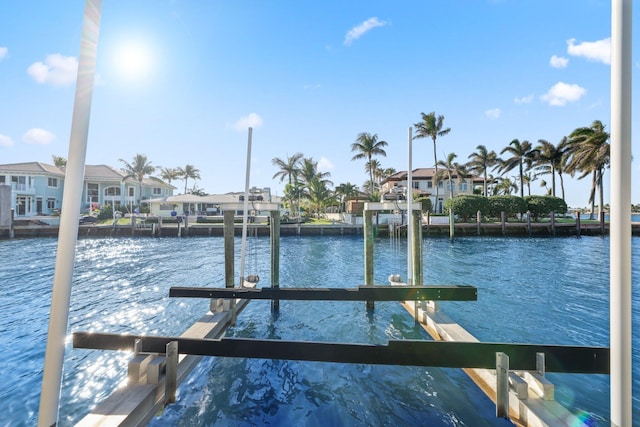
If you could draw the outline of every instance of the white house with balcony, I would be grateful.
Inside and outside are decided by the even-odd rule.
[[[28,162],[0,165],[0,185],[10,186],[11,191],[1,194],[9,194],[11,208],[16,218],[55,214],[60,212],[64,187],[65,172],[63,168],[39,162]],[[97,209],[106,204],[113,206],[117,210],[126,210],[138,205],[139,201],[156,197],[164,197],[171,196],[175,188],[159,179],[150,177],[144,179],[141,187],[138,181],[132,178],[125,178],[127,174],[120,170],[104,165],[86,165],[85,171],[82,200],[82,212]]]
[[[482,179],[472,175],[462,177],[452,174],[450,182],[448,178],[438,180],[434,180],[436,168],[417,168],[412,171],[412,192],[415,197],[427,197],[431,199],[434,213],[443,213],[444,201],[450,197],[452,186],[454,196],[462,194],[473,194],[475,186],[482,183]],[[407,171],[400,171],[386,178],[381,184],[381,194],[383,199],[388,195],[398,194],[399,190],[406,189],[408,181],[408,175]],[[436,185],[438,190],[438,199],[436,202]]]

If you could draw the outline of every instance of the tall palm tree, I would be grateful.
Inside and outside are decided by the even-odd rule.
[[[561,173],[565,157],[566,144],[560,142],[557,146],[543,139],[540,139],[537,146],[534,149],[535,157],[532,166],[538,170],[543,174],[551,174],[551,195],[555,197],[556,195],[556,182],[555,177],[557,172],[562,180]]]
[[[118,159],[124,165],[123,170],[126,175],[123,179],[133,178],[137,180],[139,185],[138,200],[138,204],[140,203],[142,196],[142,183],[145,176],[153,174],[156,169],[147,158],[147,156],[142,154],[136,154],[134,157],[132,162],[130,163],[122,159]]]
[[[380,174],[381,168],[382,170],[381,164],[377,159],[372,159],[371,161],[365,164],[365,171],[371,175],[371,173],[374,179],[374,185],[378,188],[381,180],[380,178]]]
[[[161,167],[160,170],[160,178],[164,181],[166,181],[169,185],[174,180],[179,179],[180,175],[179,169],[166,167]]]
[[[428,137],[432,139],[433,143],[435,171],[436,175],[438,172],[438,163],[436,142],[438,137],[446,136],[451,130],[450,128],[443,129],[444,116],[442,115],[436,117],[435,111],[425,115],[423,111],[421,114],[421,122],[415,123],[416,132],[414,139],[424,138]],[[437,210],[438,200],[438,188],[436,185],[435,200],[435,205]]]
[[[276,157],[272,159],[272,164],[278,167],[279,171],[274,174],[272,178],[279,178],[279,182],[282,182],[286,179],[289,185],[296,181],[300,173],[300,167],[299,163],[303,157],[303,153],[297,152],[291,156],[287,156],[286,160]]]
[[[469,171],[477,175],[483,174],[483,194],[486,198],[488,195],[488,169],[496,165],[497,159],[497,155],[494,150],[488,151],[485,145],[478,145],[475,152],[468,156],[470,160],[467,164]]]
[[[568,148],[571,157],[566,166],[566,171],[573,174],[577,171],[583,174],[577,179],[581,179],[591,174],[592,176],[592,187],[589,200],[591,204],[591,216],[593,216],[595,209],[595,198],[596,188],[599,192],[599,209],[601,214],[603,211],[604,203],[603,190],[604,192],[603,177],[605,168],[609,165],[610,159],[610,144],[608,143],[609,133],[605,131],[605,127],[601,121],[595,120],[590,127],[582,127],[574,130],[569,136]]]
[[[300,167],[300,163],[303,158],[303,153],[297,152],[291,156],[287,156],[287,158],[283,159],[276,157],[272,159],[272,164],[278,167],[280,170],[273,175],[272,179],[279,178],[279,182],[283,182],[286,178],[288,182],[289,191],[284,194],[289,200],[289,204],[293,213],[295,206],[294,207],[295,201],[299,199],[299,176],[301,172]]]
[[[538,179],[538,175],[533,173],[529,171],[523,174],[523,182],[522,180],[521,185],[523,188],[526,184],[527,190],[527,195],[530,196],[531,194],[531,183]]]
[[[351,152],[358,152],[352,157],[352,161],[363,159],[367,160],[366,166],[371,163],[373,156],[378,155],[386,157],[386,152],[383,147],[388,145],[387,141],[378,140],[378,134],[371,134],[364,132],[358,135],[355,142],[351,146]],[[370,194],[374,194],[374,182],[373,169],[369,168],[370,182]]]
[[[439,186],[439,182],[444,180],[445,178],[448,180],[449,194],[450,198],[454,198],[454,192],[456,184],[460,185],[469,174],[467,167],[453,160],[458,156],[454,153],[447,154],[446,160],[440,160],[438,164],[441,168],[434,176],[434,180],[436,184],[436,187]],[[453,176],[457,178],[454,183]]]
[[[500,173],[509,172],[517,166],[519,172],[520,192],[520,196],[524,198],[524,190],[523,186],[525,169],[528,169],[531,165],[535,157],[535,153],[530,143],[526,140],[521,142],[517,139],[513,139],[500,153],[501,154],[508,153],[512,156],[499,162],[499,169]]]
[[[187,194],[187,187],[188,179],[196,180],[200,179],[200,170],[196,168],[192,165],[188,164],[183,168],[178,168],[178,173],[182,180],[184,180],[184,194]]]

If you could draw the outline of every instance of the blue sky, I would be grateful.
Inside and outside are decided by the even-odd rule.
[[[464,163],[479,143],[499,152],[514,138],[535,143],[541,138],[555,143],[575,129],[599,119],[609,127],[609,73],[610,2],[597,0],[369,1],[365,2],[307,1],[104,0],[97,69],[86,163],[120,166],[119,158],[131,160],[136,153],[146,154],[155,166],[177,167],[192,164],[201,171],[197,186],[212,194],[244,190],[247,126],[253,126],[251,184],[282,194],[283,185],[271,178],[277,171],[271,160],[299,152],[318,161],[336,185],[347,182],[361,186],[368,178],[362,161],[353,161],[350,147],[360,132],[374,133],[389,143],[386,157],[378,158],[384,168],[407,169],[407,130],[425,111],[444,115],[450,134],[438,140],[439,159],[452,152]],[[52,154],[67,157],[84,0],[57,2],[34,0],[0,3],[0,163],[36,161],[51,163]],[[587,206],[590,179],[566,179],[567,202],[573,207]],[[433,167],[432,141],[415,140],[413,167]],[[633,180],[640,183],[640,162],[633,162]],[[531,185],[534,195],[545,192],[538,180]],[[640,204],[640,187],[633,188],[632,202]],[[634,135],[638,132],[637,108],[633,115]],[[634,78],[640,67],[634,54]],[[607,178],[604,198],[610,198]]]

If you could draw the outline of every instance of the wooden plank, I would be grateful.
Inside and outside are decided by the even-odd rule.
[[[477,288],[473,286],[460,285],[417,286],[376,285],[374,286],[362,286],[355,288],[252,288],[214,288],[192,287],[171,287],[169,297],[208,298],[212,299],[217,298],[265,299],[292,300],[358,301],[389,301],[422,300],[477,301]]]
[[[113,350],[132,349],[136,339],[142,339],[142,352],[157,353],[163,352],[167,343],[171,341],[178,341],[180,353],[193,355],[313,361],[414,366],[431,366],[455,368],[476,368],[495,369],[496,364],[495,353],[502,352],[509,356],[511,370],[536,370],[536,353],[545,352],[547,372],[582,373],[609,373],[609,349],[604,347],[591,347],[548,345],[469,342],[425,341],[411,340],[389,341],[387,345],[314,342],[230,338],[214,339],[192,339],[176,337],[161,337],[77,332],[72,335],[74,348],[108,349]]]

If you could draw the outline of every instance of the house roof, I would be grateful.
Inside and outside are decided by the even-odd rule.
[[[64,177],[65,173],[64,170],[55,166],[39,162],[26,162],[24,163],[17,163],[0,165],[0,172],[19,173],[35,174],[52,175],[62,177]]]
[[[0,173],[26,174],[55,176],[64,178],[65,174],[65,170],[56,166],[39,162],[25,162],[23,163],[17,163],[0,165]],[[120,170],[110,166],[102,164],[103,165],[85,165],[85,180],[112,181],[120,182],[126,177],[126,173]],[[175,187],[155,177],[144,177],[143,184],[147,186],[161,186],[167,188],[175,189]],[[134,178],[128,178],[124,182],[133,183],[138,183]]]

